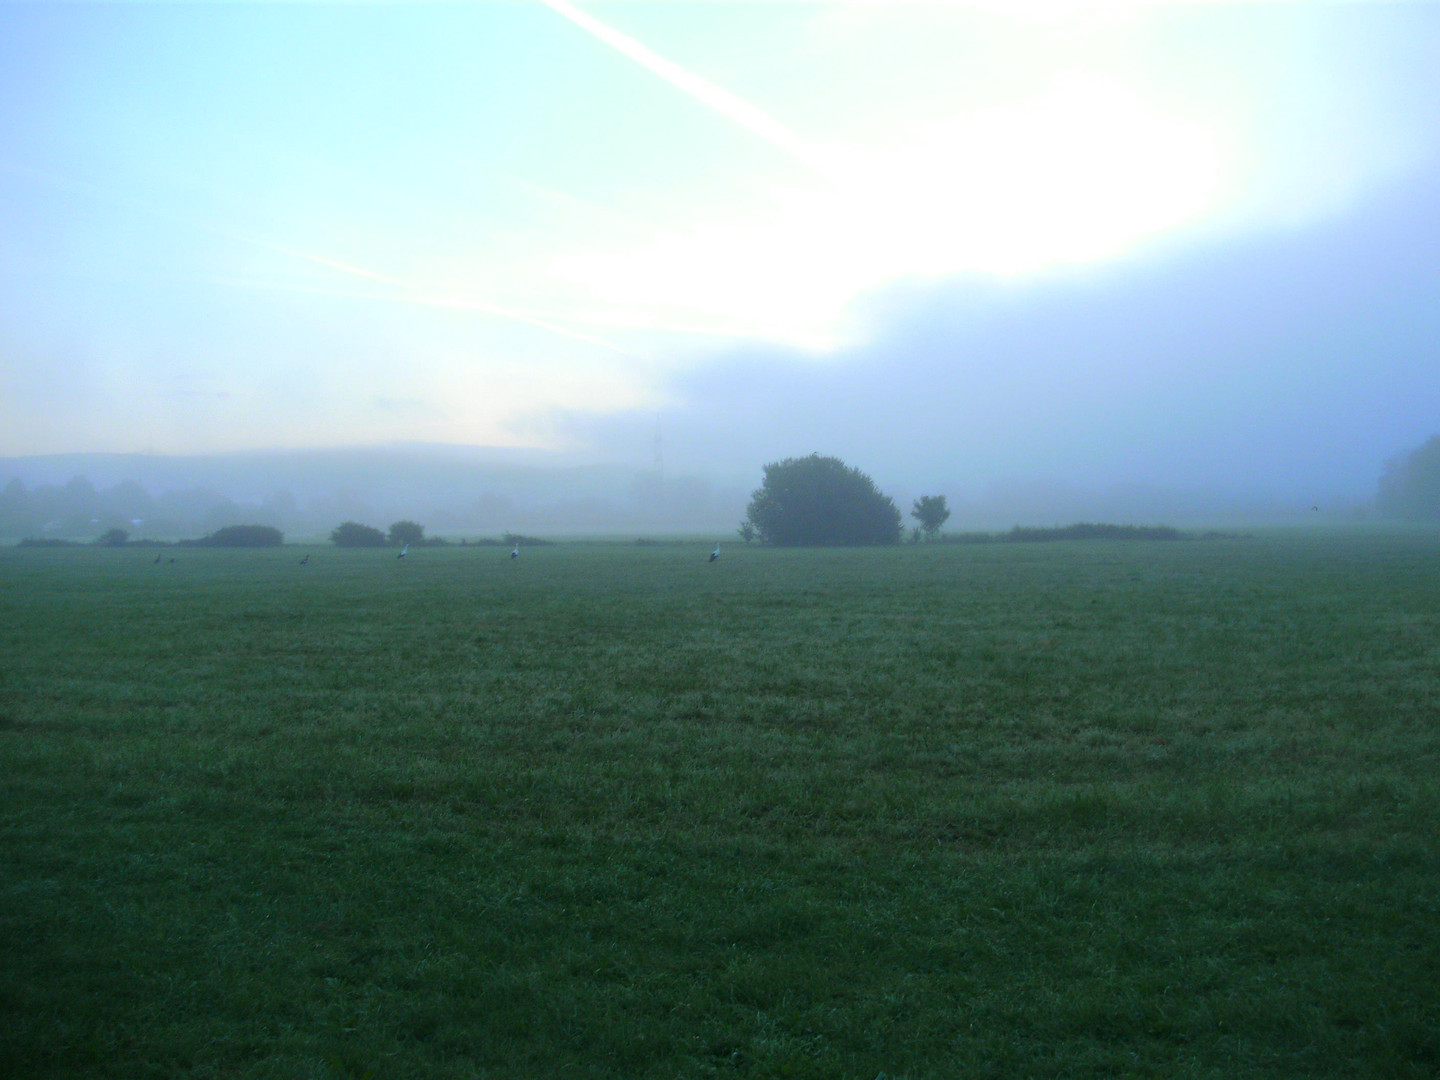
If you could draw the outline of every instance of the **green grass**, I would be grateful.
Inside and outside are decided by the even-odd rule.
[[[173,566],[124,549],[3,549],[0,562],[0,1074],[22,1077],[890,1077],[1436,1077],[1440,1060],[1440,536],[1358,531],[1221,541],[907,546],[886,550],[765,550],[732,546],[711,566],[707,546],[561,545],[509,557],[496,549],[345,552],[182,550]]]

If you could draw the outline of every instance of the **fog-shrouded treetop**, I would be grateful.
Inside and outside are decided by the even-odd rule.
[[[1435,435],[1407,454],[1389,462],[1380,480],[1376,498],[1376,508],[1384,516],[1413,521],[1440,521],[1440,435]]]

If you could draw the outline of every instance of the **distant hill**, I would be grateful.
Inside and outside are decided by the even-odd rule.
[[[194,455],[83,453],[0,458],[0,484],[16,477],[29,486],[59,485],[81,475],[100,487],[131,481],[157,493],[201,487],[219,488],[236,498],[261,498],[282,487],[300,496],[356,483],[410,486],[416,479],[500,482],[523,482],[564,473],[573,478],[608,476],[633,477],[635,470],[609,466],[581,466],[560,455],[538,450],[407,443],[392,445],[328,449],[264,450]]]
[[[699,477],[668,477],[617,464],[582,464],[560,453],[426,443],[337,449],[255,451],[205,455],[73,454],[0,458],[0,489],[46,507],[18,518],[0,505],[0,535],[33,535],[38,530],[84,534],[93,525],[114,519],[137,534],[162,524],[166,533],[190,535],[237,523],[270,523],[292,535],[325,535],[344,519],[383,527],[401,518],[419,521],[431,534],[518,531],[549,533],[729,531],[744,515],[746,491],[719,491]],[[42,490],[62,488],[84,478],[68,498],[37,499]]]

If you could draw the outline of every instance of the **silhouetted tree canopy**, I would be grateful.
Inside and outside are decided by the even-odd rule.
[[[416,522],[408,520],[403,520],[390,524],[388,538],[390,544],[398,546],[409,544],[418,545],[424,543],[424,527]]]
[[[385,545],[386,535],[378,529],[351,521],[346,521],[333,530],[330,536],[331,542],[340,547],[379,547]]]
[[[1376,499],[1376,509],[1383,516],[1412,521],[1427,521],[1440,520],[1440,436],[1433,436],[1425,443],[1404,457],[1388,462],[1380,479]]]
[[[129,536],[129,531],[117,527],[109,529],[96,540],[97,545],[117,547],[123,546],[127,543]]]
[[[901,516],[892,499],[878,491],[870,477],[836,458],[813,453],[807,457],[790,459],[765,465],[763,485],[753,493],[747,515],[763,543],[790,546],[884,544],[898,543],[901,532]]]
[[[942,495],[927,495],[920,498],[913,503],[911,514],[919,523],[920,529],[929,537],[933,537],[950,516],[950,511],[946,504],[946,497]]]

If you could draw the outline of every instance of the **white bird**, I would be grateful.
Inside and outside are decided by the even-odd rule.
[[[720,545],[717,543],[716,547],[709,556],[709,562],[714,562],[721,556]]]
[[[402,551],[397,555],[397,559],[404,559],[408,552],[408,548],[409,546],[407,542],[402,549]]]
[[[520,553],[518,543],[517,543],[510,553],[510,557],[512,560],[518,558]]]

